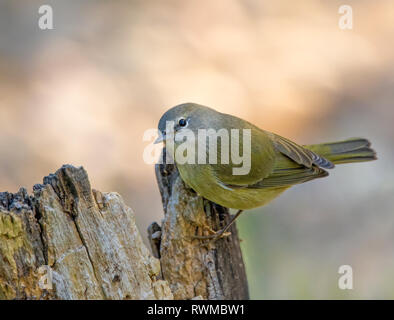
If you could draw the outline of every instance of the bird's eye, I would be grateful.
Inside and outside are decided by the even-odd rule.
[[[179,126],[183,127],[186,126],[187,122],[186,119],[182,118],[180,118],[178,124],[179,122]]]

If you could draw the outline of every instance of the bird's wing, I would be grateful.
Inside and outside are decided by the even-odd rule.
[[[321,168],[331,168],[335,166],[332,163],[326,159],[307,149],[289,140],[275,134],[267,132],[267,136],[270,137],[276,153],[275,162],[271,172],[261,180],[247,186],[245,186],[229,183],[226,186],[230,188],[245,188],[258,189],[284,187],[302,183],[318,178],[324,177],[328,175],[328,172]]]
[[[308,168],[312,168],[313,165],[324,168],[330,169],[334,167],[334,164],[328,160],[305,148],[287,139],[272,133],[268,133],[270,134],[275,147],[277,150],[297,163],[302,165]]]
[[[330,161],[303,147],[287,139],[275,134],[252,127],[252,139],[251,168],[249,173],[245,175],[233,175],[233,169],[243,165],[237,165],[230,161],[230,165],[224,165],[219,162],[215,165],[211,165],[211,169],[213,174],[221,185],[231,188],[259,188],[288,186],[308,181],[319,177],[328,176],[327,172],[320,168],[333,168],[334,166]],[[242,139],[240,139],[239,150],[243,149]]]
[[[297,184],[303,183],[314,179],[323,177],[328,176],[328,172],[322,169],[315,165],[313,165],[309,168],[301,164],[296,163],[291,159],[281,154],[278,154],[276,163],[274,168],[271,174],[260,181],[254,184],[241,188],[256,189],[266,189],[282,187],[288,187]],[[242,186],[231,185],[227,185],[226,187],[234,189],[240,188]]]
[[[328,172],[315,165],[308,167],[296,163],[290,159],[286,157],[282,156],[278,160],[272,174],[267,177],[261,181],[254,185],[249,186],[249,188],[263,188],[282,187],[289,186],[306,182],[314,179],[328,176]]]

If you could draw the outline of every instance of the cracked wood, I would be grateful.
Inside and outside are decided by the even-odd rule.
[[[67,165],[45,178],[43,184],[34,186],[34,196],[29,196],[24,188],[15,194],[0,193],[0,299],[171,299],[173,296],[166,281],[158,279],[160,273],[160,261],[153,257],[143,243],[135,224],[134,213],[123,202],[122,198],[116,193],[103,193],[91,189],[86,171],[82,168],[77,168]],[[53,291],[41,288],[39,279],[43,276],[38,269],[45,265],[49,266],[53,276]]]
[[[169,283],[175,299],[191,299],[195,298],[210,299],[249,299],[247,280],[237,230],[235,224],[230,229],[231,235],[212,244],[207,244],[200,240],[193,239],[193,235],[206,235],[208,230],[219,230],[226,225],[230,217],[229,210],[204,199],[186,186],[180,177],[175,165],[169,164],[157,164],[156,169],[156,176],[162,199],[165,214],[161,229],[156,222],[149,228],[150,240],[153,252],[160,257],[163,278]],[[161,237],[159,242],[156,236],[153,240],[151,235],[156,235],[160,232]]]

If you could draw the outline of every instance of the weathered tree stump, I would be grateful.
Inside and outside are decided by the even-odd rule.
[[[44,179],[44,184],[34,186],[34,196],[29,196],[24,188],[16,194],[0,193],[0,299],[171,299],[172,295],[166,282],[157,279],[160,272],[160,261],[152,256],[144,244],[136,227],[134,215],[131,209],[127,207],[117,193],[103,193],[91,189],[86,170],[64,165],[60,170]]]
[[[157,164],[156,169],[156,175],[162,198],[165,216],[161,228],[155,222],[147,231],[152,235],[151,244],[156,257],[160,257],[163,278],[168,282],[175,299],[190,299],[199,297],[203,299],[248,299],[248,285],[237,232],[235,224],[230,229],[231,235],[225,238],[220,239],[213,243],[193,238],[193,235],[206,235],[208,229],[219,230],[226,225],[230,217],[229,210],[202,198],[184,184],[175,166],[170,164]],[[160,240],[157,239],[160,233]]]
[[[205,234],[207,227],[216,230],[229,220],[228,210],[205,200],[186,187],[174,165],[156,165],[157,178],[162,197],[165,214],[162,227],[155,223],[148,229],[153,255],[146,248],[136,227],[134,214],[117,193],[103,193],[91,189],[86,170],[67,165],[44,179],[43,184],[34,186],[32,196],[23,188],[16,194],[0,193],[0,299],[194,299],[248,299],[248,292],[245,271],[235,224],[231,230],[232,235],[211,244],[191,238],[196,234]]]

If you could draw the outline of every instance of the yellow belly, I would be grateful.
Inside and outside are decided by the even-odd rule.
[[[203,197],[211,201],[228,208],[239,209],[245,210],[263,206],[278,196],[287,189],[290,187],[277,187],[256,189],[248,188],[230,188],[220,184],[209,172],[209,170],[205,170],[201,167],[195,170],[189,170],[192,168],[180,165],[178,167],[181,177],[186,184]]]

